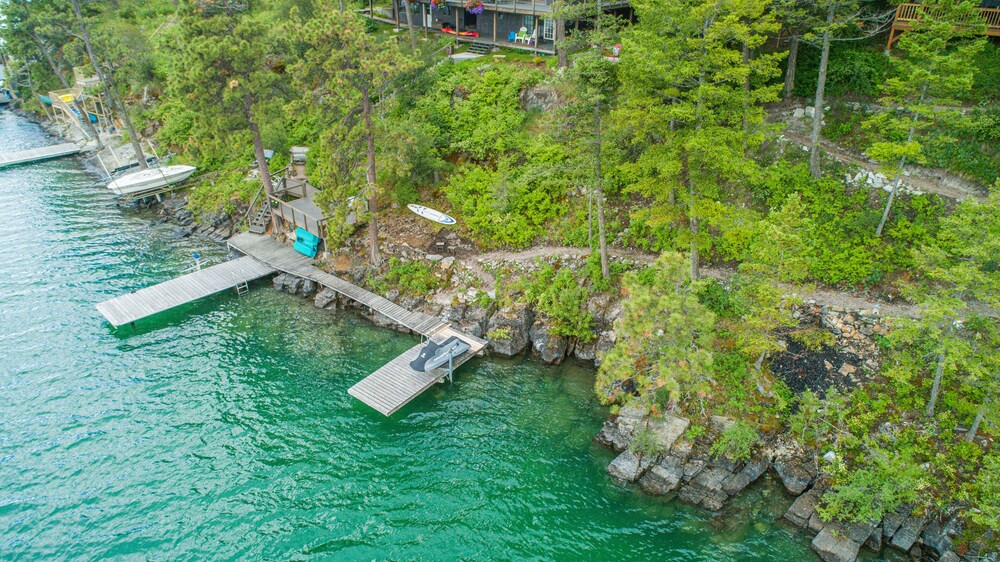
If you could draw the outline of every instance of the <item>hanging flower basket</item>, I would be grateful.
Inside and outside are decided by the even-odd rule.
[[[432,10],[439,8],[442,5],[447,1],[445,0],[431,0],[430,2],[430,6]]]
[[[466,0],[465,4],[465,8],[468,13],[477,15],[484,13],[484,6],[482,0]]]

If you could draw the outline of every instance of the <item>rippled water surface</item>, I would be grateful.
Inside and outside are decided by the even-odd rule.
[[[592,397],[593,371],[580,366],[545,367],[531,360],[477,359],[462,368],[453,386],[433,389],[388,420],[350,397],[346,388],[416,342],[410,337],[375,328],[351,315],[335,316],[261,285],[244,298],[225,293],[114,332],[97,312],[96,302],[173,277],[192,265],[192,251],[221,261],[224,251],[201,239],[174,240],[171,228],[151,223],[153,216],[121,209],[80,160],[66,159],[0,171],[0,559],[373,559],[812,560],[807,539],[773,522],[791,501],[765,484],[740,498],[729,518],[714,518],[699,510],[650,498],[609,482],[603,470],[611,455],[591,443],[605,414]],[[0,110],[0,151],[52,144],[33,123]]]

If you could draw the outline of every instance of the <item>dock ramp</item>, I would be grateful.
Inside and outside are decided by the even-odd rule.
[[[0,168],[52,159],[78,154],[81,150],[78,146],[72,143],[65,143],[46,147],[14,152],[4,153],[0,153]]]
[[[116,327],[124,325],[231,288],[236,288],[253,280],[275,273],[276,270],[251,257],[242,257],[190,273],[174,279],[99,303],[96,307],[109,322]]]

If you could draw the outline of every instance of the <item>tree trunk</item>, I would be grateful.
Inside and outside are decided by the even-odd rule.
[[[895,197],[902,181],[903,174],[906,163],[906,157],[901,157],[899,165],[898,176],[891,191],[878,226],[876,232],[876,236],[881,236],[883,230],[888,218]],[[919,111],[914,113],[908,135],[907,141],[908,145],[914,139],[916,128],[916,123],[919,117]],[[919,103],[923,103],[928,86],[925,84],[922,90]]]
[[[755,370],[759,372],[762,370],[762,365],[764,360],[766,356],[766,350],[761,352],[759,356],[754,365]]]
[[[680,161],[681,165],[680,176],[681,184],[686,188],[689,199],[689,226],[691,238],[690,245],[690,273],[692,281],[696,281],[700,276],[699,261],[698,239],[699,233],[699,221],[695,208],[695,192],[693,184],[690,179],[690,175],[688,155],[685,148],[681,153]]]
[[[968,432],[966,438],[967,442],[973,442],[978,432],[980,426],[984,417],[985,406],[980,406],[973,423]]]
[[[938,354],[937,363],[930,398],[926,407],[925,414],[930,417],[934,415],[934,411],[937,400],[939,396],[943,373],[945,358],[944,352]]]
[[[597,190],[598,225],[602,278],[608,280],[609,274],[605,221],[604,206],[603,178],[601,156],[602,148],[602,125],[600,109],[600,102],[599,98],[595,101],[594,108],[595,130],[595,177]]]
[[[790,102],[795,83],[795,75],[800,38],[797,34],[793,34],[790,39],[789,48],[784,85],[784,98],[785,103]]]
[[[367,151],[367,168],[366,173],[368,193],[369,229],[370,262],[373,267],[377,267],[380,263],[378,244],[377,201],[376,169],[375,155],[374,132],[372,117],[372,108],[369,96],[369,86],[361,88],[362,98],[362,109],[365,125],[365,136]]]
[[[417,47],[417,42],[414,28],[412,20],[414,16],[410,9],[410,5],[408,0],[401,0],[403,9],[406,14],[408,32],[411,51],[414,57],[417,57],[418,50]]]
[[[94,53],[85,22],[83,18],[79,0],[72,0],[74,12],[81,31],[81,37],[84,43],[87,54],[98,78],[104,86],[105,92],[109,99],[109,103],[113,106],[117,104],[128,133],[137,159],[137,163],[140,170],[149,169],[144,154],[127,112],[119,100],[111,78],[105,75]]]
[[[258,124],[256,123],[253,112],[253,108],[255,101],[249,92],[244,95],[244,113],[248,127],[252,135],[253,147],[259,173],[266,193],[269,197],[274,195],[274,191],[269,170],[269,166],[266,158]]]
[[[751,77],[749,72],[748,72],[743,85],[744,94],[742,122],[742,129],[744,137],[743,146],[746,151],[746,138],[748,134],[748,120],[747,116],[749,111],[750,103]],[[750,69],[750,51],[748,43],[744,42],[742,48],[742,59],[744,67]]]
[[[814,103],[814,111],[810,144],[810,156],[809,160],[810,174],[817,178],[821,176],[820,157],[821,148],[820,139],[823,117],[824,98],[831,39],[831,28],[835,13],[835,8],[832,4],[827,12],[826,27],[823,34],[821,55],[817,85]]]
[[[98,132],[91,122],[85,109],[76,97],[73,102],[84,124],[81,128],[96,142],[96,150],[101,150],[105,148]],[[51,69],[58,79],[64,89],[70,89],[70,86],[50,53],[39,36],[34,33],[31,33],[32,38],[50,66]]]
[[[565,26],[565,20],[560,17],[555,20],[554,28],[555,40],[555,44],[557,55],[557,68],[564,68],[568,67],[568,55],[564,46]]]

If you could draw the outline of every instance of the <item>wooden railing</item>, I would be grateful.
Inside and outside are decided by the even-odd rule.
[[[926,7],[920,4],[914,3],[904,3],[897,7],[894,24],[899,23],[908,24],[909,22],[918,21],[923,17],[926,12]],[[1000,8],[980,8],[978,18],[980,21],[976,22],[970,21],[972,18],[963,21],[955,22],[959,24],[965,24],[980,23],[986,26],[988,31],[1000,31]]]

